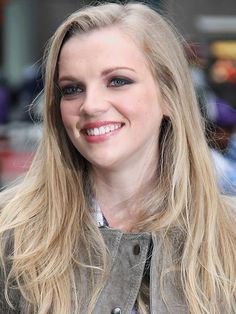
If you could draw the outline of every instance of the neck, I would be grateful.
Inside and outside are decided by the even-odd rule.
[[[106,219],[108,222],[109,226],[126,231],[130,231],[138,220],[140,207],[140,200],[144,194],[153,176],[154,170],[155,168],[148,166],[140,168],[132,167],[127,171],[120,169],[112,170],[93,168],[92,173],[95,189],[96,198]]]

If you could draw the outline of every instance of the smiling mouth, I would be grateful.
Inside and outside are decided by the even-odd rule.
[[[125,124],[119,123],[115,123],[117,124],[108,124],[103,126],[92,128],[90,128],[82,129],[82,132],[88,136],[98,136],[108,134],[117,130],[121,128]]]

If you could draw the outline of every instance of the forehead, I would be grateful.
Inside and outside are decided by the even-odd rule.
[[[144,54],[142,49],[138,45],[128,34],[121,30],[116,27],[110,27],[97,30],[94,30],[88,33],[74,35],[66,41],[61,50],[59,61],[59,63],[66,62],[65,60],[69,60],[73,59],[77,62],[80,62],[81,64],[86,63],[87,60],[92,58],[97,61],[97,64],[105,59],[108,65],[115,63],[124,62],[133,63],[140,66],[147,65],[147,61]]]

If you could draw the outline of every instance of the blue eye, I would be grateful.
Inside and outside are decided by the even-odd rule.
[[[83,90],[80,86],[76,85],[68,85],[70,86],[66,86],[61,89],[62,96],[70,96],[79,94],[84,91]]]
[[[129,79],[117,77],[116,78],[112,78],[110,81],[109,86],[114,87],[119,87],[133,83],[133,81]]]

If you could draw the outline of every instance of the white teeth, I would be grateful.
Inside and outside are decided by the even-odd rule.
[[[92,133],[90,130],[87,130],[87,133],[89,136],[93,134]]]
[[[86,131],[87,135],[92,136],[103,135],[107,133],[111,132],[120,128],[121,128],[121,124],[110,124],[112,125],[107,125],[99,127],[100,128],[96,128],[86,129]]]
[[[106,133],[106,131],[104,127],[100,127],[100,134],[102,134],[102,135]]]
[[[110,131],[110,130],[109,126],[105,126],[105,133],[109,133]]]
[[[99,135],[99,133],[100,133],[98,128],[95,128],[94,131],[94,135]]]

